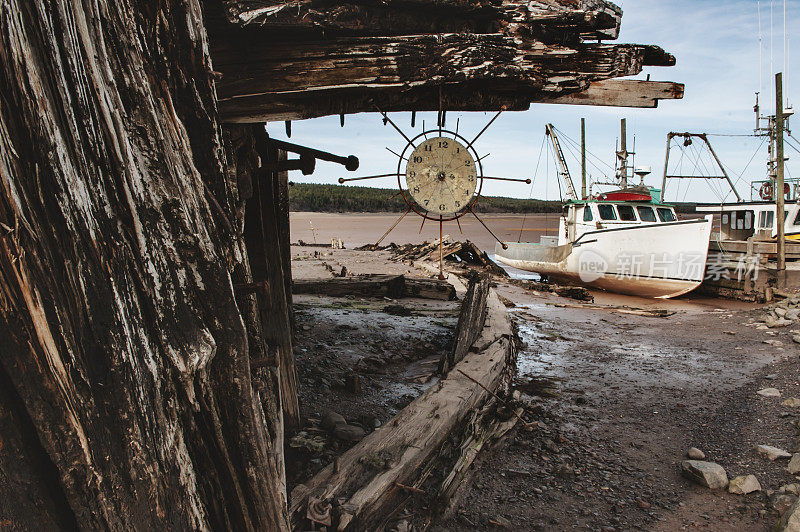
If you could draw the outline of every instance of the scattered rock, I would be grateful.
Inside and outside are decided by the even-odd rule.
[[[784,318],[788,320],[797,321],[800,316],[800,309],[789,309],[784,316]]]
[[[684,460],[681,465],[683,475],[690,479],[694,482],[712,489],[724,489],[728,484],[728,477],[723,467],[716,463],[694,460]]]
[[[794,495],[777,492],[770,497],[770,503],[773,509],[775,509],[778,513],[782,514],[795,504],[798,498]],[[800,529],[785,529],[795,531]]]
[[[767,327],[770,328],[784,327],[792,324],[793,321],[782,318],[776,318],[768,314],[764,321]]]
[[[755,475],[748,475],[744,476],[739,476],[731,480],[728,487],[728,491],[731,493],[744,495],[761,490],[761,486]]]
[[[404,306],[395,304],[396,305],[388,305],[383,308],[383,312],[391,315],[404,317],[411,316],[412,313],[411,310]]]
[[[770,375],[766,375],[764,378],[768,380],[773,380],[777,379],[779,375],[777,374],[768,374]]]
[[[775,347],[781,347],[784,345],[782,341],[774,339],[769,339],[771,340],[765,340],[764,343],[765,344]]]
[[[792,336],[792,340],[796,343],[800,344],[800,334],[796,335],[794,335]]]
[[[789,508],[784,511],[782,517],[772,530],[775,532],[792,532],[800,530],[800,501],[795,501]]]
[[[321,422],[321,426],[325,429],[330,430],[334,430],[337,425],[342,425],[346,424],[345,418],[340,414],[334,411],[327,410],[322,413]]]
[[[779,448],[767,445],[758,445],[755,449],[757,453],[761,454],[768,458],[770,461],[774,461],[778,459],[790,458],[792,455],[786,451]]]
[[[795,475],[800,473],[800,453],[795,453],[792,457],[787,467],[790,474]]]
[[[691,447],[687,453],[688,458],[695,460],[704,460],[706,457],[705,453],[699,449],[695,447]]]
[[[756,393],[764,397],[780,397],[781,393],[778,389],[774,388],[765,388],[760,390]]]
[[[340,424],[335,427],[334,432],[334,436],[342,440],[351,442],[360,441],[365,435],[365,431],[361,427],[353,426],[355,425]]]
[[[796,496],[800,495],[800,485],[796,483],[784,485],[779,488],[780,492],[784,493],[788,493]]]
[[[782,405],[794,408],[800,407],[800,399],[796,398],[788,398],[781,403]]]

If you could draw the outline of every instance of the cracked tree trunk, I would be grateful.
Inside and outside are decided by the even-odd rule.
[[[0,528],[173,529],[284,529],[287,525],[282,468],[282,425],[276,373],[249,363],[266,349],[254,294],[235,294],[234,286],[253,282],[236,212],[246,198],[239,187],[226,155],[219,129],[202,13],[197,0],[0,0],[0,387]]]

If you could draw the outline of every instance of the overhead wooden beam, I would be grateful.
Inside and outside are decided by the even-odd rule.
[[[579,105],[610,106],[644,108],[656,108],[660,100],[684,98],[684,85],[680,83],[655,81],[607,79],[591,83],[589,87],[583,91],[560,96],[549,100],[543,100],[539,103]]]
[[[295,41],[300,38],[299,32],[324,32],[329,36],[356,35],[394,35],[414,33],[448,33],[455,32],[488,33],[524,31],[528,35],[535,35],[546,42],[575,41],[581,38],[616,39],[619,33],[622,11],[617,5],[604,0],[552,0],[538,1],[516,0],[493,1],[439,0],[352,0],[334,3],[322,0],[276,1],[252,0],[227,0],[225,4],[225,16],[231,23],[242,26],[251,25],[277,30],[290,30]]]
[[[525,42],[499,34],[484,35],[462,34],[345,38],[308,42],[269,42],[259,39],[259,31],[212,39],[213,66],[220,74],[217,90],[221,115],[226,122],[252,122],[309,118],[333,114],[374,111],[376,102],[382,109],[391,111],[437,110],[442,106],[449,110],[527,109],[531,103],[585,90],[594,81],[639,74],[644,66],[671,66],[675,58],[656,46],[588,43],[574,46],[549,45],[537,41]]]

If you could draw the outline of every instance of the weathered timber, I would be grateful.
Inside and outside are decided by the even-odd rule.
[[[439,364],[438,370],[441,375],[445,375],[459,362],[463,359],[483,331],[486,319],[487,307],[487,300],[489,292],[489,275],[474,274],[470,276],[468,289],[462,303],[453,343],[453,347],[451,351],[443,353]]]
[[[475,422],[474,413],[484,411],[484,406],[494,398],[486,389],[502,394],[510,384],[510,366],[514,359],[514,347],[510,338],[512,332],[506,309],[492,291],[488,297],[486,327],[476,343],[488,343],[487,349],[477,353],[471,352],[456,366],[475,378],[475,382],[457,372],[452,372],[385,424],[341,456],[336,469],[332,464],[292,492],[290,509],[293,526],[302,528],[310,499],[333,506],[333,515],[339,519],[332,524],[337,530],[375,530],[406,497],[406,490],[396,488],[398,484],[418,488],[435,466],[448,468],[450,463],[458,464],[458,457],[444,451],[455,449],[460,454],[461,442],[472,438]],[[491,338],[498,338],[492,342],[484,342]],[[445,455],[448,463],[442,464]]]
[[[251,376],[250,358],[259,347],[248,342],[247,298],[236,298],[233,284],[250,282],[245,255],[233,229],[239,197],[220,134],[200,4],[195,0],[130,0],[79,2],[60,0],[6,0],[0,8],[0,408],[0,527],[14,529],[241,529],[280,530],[288,525],[279,467],[281,418],[264,405],[275,404],[273,386],[257,387]]]
[[[334,114],[374,111],[376,102],[385,111],[445,109],[455,111],[496,109],[525,110],[534,102],[588,89],[591,82],[640,73],[644,66],[671,66],[675,59],[657,46],[585,43],[573,46],[549,45],[536,41],[523,41],[499,34],[455,34],[388,37],[340,38],[309,42],[265,42],[257,32],[240,29],[243,34],[219,36],[214,39],[214,67],[223,74],[217,85],[221,113],[225,121],[238,122],[298,119]]]
[[[684,92],[684,85],[679,83],[638,80],[612,80],[593,81],[585,91],[559,96],[549,100],[543,100],[539,103],[579,105],[612,106],[623,107],[656,108],[660,100],[669,99],[682,99]]]
[[[300,415],[298,397],[298,383],[292,346],[291,311],[291,270],[289,254],[288,211],[284,212],[285,203],[288,203],[288,190],[282,190],[284,185],[288,187],[288,181],[280,177],[281,173],[265,169],[271,163],[284,159],[287,155],[269,144],[264,125],[252,125],[256,149],[261,165],[255,174],[253,183],[254,197],[247,205],[247,209],[256,211],[249,217],[254,223],[245,225],[245,234],[252,272],[255,280],[264,280],[270,287],[269,293],[259,295],[262,328],[279,368],[278,375],[284,424],[288,432],[300,427]],[[284,195],[284,205],[280,200]]]
[[[445,300],[454,300],[456,296],[455,289],[450,283],[436,279],[432,279],[409,277],[402,275],[380,274],[371,274],[352,277],[294,280],[293,285],[293,294],[309,294],[339,297],[354,295],[365,297],[387,297],[395,299],[407,297],[414,297]]]
[[[289,2],[232,0],[225,3],[228,21],[244,26],[253,25],[270,29],[274,38],[283,38],[290,33],[295,40],[300,35],[307,40],[315,37],[353,35],[384,35],[439,33],[489,33],[502,32],[534,36],[544,42],[576,42],[580,38],[615,39],[619,33],[622,10],[612,3],[601,0],[579,1],[551,1],[537,2],[513,0],[498,2],[481,1],[387,0],[381,2],[353,0],[334,4],[323,0],[306,0]]]

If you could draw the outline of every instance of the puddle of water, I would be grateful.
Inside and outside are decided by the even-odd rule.
[[[507,265],[500,262],[496,260],[496,254],[488,254],[489,258],[504,269],[509,275],[512,279],[523,280],[541,281],[541,276],[536,273],[518,269]]]

